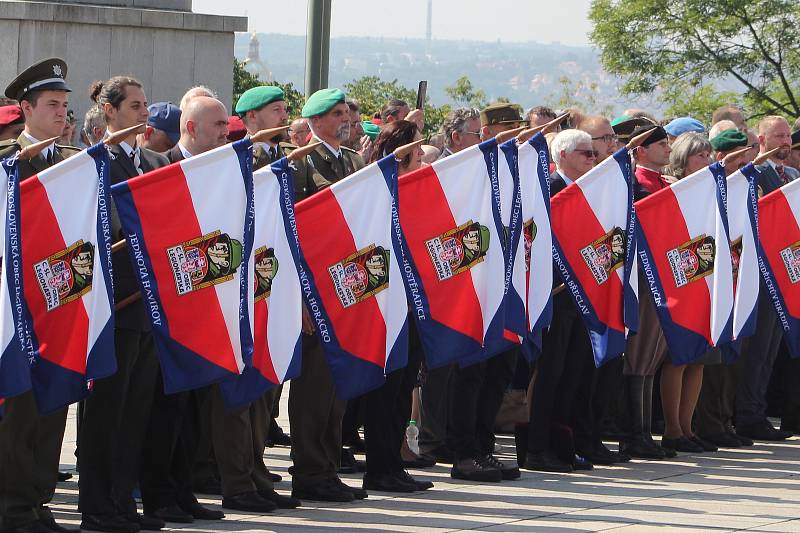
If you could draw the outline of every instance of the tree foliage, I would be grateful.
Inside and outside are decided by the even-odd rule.
[[[462,76],[455,82],[453,86],[449,86],[444,89],[447,94],[458,106],[471,107],[480,109],[486,106],[488,102],[485,92],[479,89],[475,89],[467,76]]]
[[[625,79],[622,89],[625,94],[644,94],[658,92],[662,100],[679,108],[686,106],[692,108],[705,99],[707,105],[714,105],[731,95],[715,91],[716,81],[736,81],[741,86],[742,98],[751,116],[776,113],[794,117],[800,116],[799,86],[796,81],[800,72],[800,48],[797,44],[800,33],[800,3],[795,0],[599,0],[593,0],[589,16],[595,25],[590,38],[600,49],[602,63],[606,70]],[[698,93],[694,98],[686,91]]]
[[[276,82],[265,82],[256,75],[246,70],[243,63],[237,59],[234,59],[233,74],[233,100],[232,107],[235,109],[236,104],[243,93],[251,88],[264,85],[271,85],[280,87],[284,92],[290,115],[298,115],[305,101],[304,95],[294,87],[292,83],[283,84]]]

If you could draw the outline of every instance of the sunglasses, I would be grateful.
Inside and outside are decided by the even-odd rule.
[[[600,153],[594,150],[574,150],[575,153],[579,153],[588,158],[597,158],[599,154]]]
[[[608,134],[600,136],[590,138],[593,140],[602,140],[602,141],[607,143],[616,142],[619,140],[618,136],[613,134]]]

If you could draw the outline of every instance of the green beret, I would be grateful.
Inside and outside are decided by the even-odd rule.
[[[365,134],[373,141],[377,138],[381,131],[379,126],[369,121],[362,121],[362,128]]]
[[[713,149],[718,152],[726,152],[734,150],[736,148],[748,146],[748,137],[745,133],[737,129],[729,129],[721,132],[710,141]]]
[[[249,111],[259,109],[268,104],[277,101],[282,101],[286,99],[283,91],[280,87],[274,86],[269,86],[265,85],[252,88],[244,92],[236,104],[235,112],[239,115],[243,115]]]
[[[307,118],[324,114],[331,110],[336,105],[345,102],[345,96],[344,92],[336,88],[320,89],[312,94],[307,100],[302,109],[301,116]]]

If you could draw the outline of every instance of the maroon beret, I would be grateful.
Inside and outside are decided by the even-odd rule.
[[[5,127],[19,123],[24,123],[24,117],[21,108],[17,105],[8,105],[6,106],[0,106],[0,127]]]

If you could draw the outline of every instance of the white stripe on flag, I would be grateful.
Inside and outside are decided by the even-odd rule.
[[[737,283],[734,302],[734,325],[733,333],[736,338],[756,305],[759,289],[759,270],[752,225],[749,214],[749,206],[750,200],[748,179],[740,170],[727,178],[727,196],[730,239],[733,243],[740,238],[742,244]]]
[[[272,282],[270,294],[266,299],[268,309],[267,336],[270,355],[278,381],[283,382],[292,359],[295,346],[301,334],[302,320],[302,300],[300,284],[296,266],[286,235],[283,217],[280,210],[281,190],[279,182],[268,166],[254,173],[255,217],[256,218],[254,248],[262,246],[272,247],[278,264],[278,270]],[[250,275],[251,280],[250,287],[254,287],[255,273],[251,266]],[[253,314],[251,310],[251,322]]]
[[[237,153],[231,145],[226,145],[203,154],[180,162],[192,200],[195,212],[203,235],[219,230],[243,244],[244,219],[247,208],[247,196]],[[227,282],[214,285],[240,373],[243,367],[239,320],[240,286],[241,267],[238,267],[233,279]],[[221,205],[226,207],[220,210]]]

